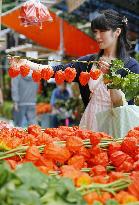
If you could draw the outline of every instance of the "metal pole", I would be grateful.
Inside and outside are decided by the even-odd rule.
[[[0,32],[1,30],[1,21],[2,9],[2,0],[0,0]]]
[[[3,81],[2,72],[2,68],[0,68],[0,88],[3,89]],[[1,30],[1,22],[2,8],[2,0],[0,0],[0,32]],[[1,56],[0,59],[2,60]],[[1,63],[2,63],[2,62],[1,61]]]
[[[64,23],[63,18],[60,18],[60,43],[59,52],[62,57],[63,57],[64,53]]]

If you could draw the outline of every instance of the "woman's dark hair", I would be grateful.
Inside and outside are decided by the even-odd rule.
[[[102,30],[105,31],[110,30],[114,31],[118,28],[121,28],[121,33],[118,39],[117,50],[117,58],[119,58],[123,60],[125,60],[127,56],[128,56],[127,51],[130,47],[130,45],[127,39],[127,19],[123,16],[114,10],[110,9],[106,10],[104,10],[97,14],[95,18],[93,19],[91,23],[91,27],[92,31],[96,29]],[[101,50],[100,52],[102,55],[103,51],[103,50]]]

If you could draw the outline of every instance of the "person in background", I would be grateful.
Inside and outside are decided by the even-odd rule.
[[[70,96],[69,91],[67,89],[66,83],[61,84],[63,85],[56,86],[58,87],[54,89],[51,96],[50,104],[54,107],[57,101],[60,100],[66,101]]]
[[[27,76],[23,78],[20,74],[18,77],[14,78],[12,78],[11,83],[11,91],[13,103],[14,113],[14,118],[15,126],[23,127],[27,126],[31,124],[37,124],[36,115],[36,101],[38,88],[38,84],[33,81],[32,78],[31,71],[28,76]]]
[[[62,104],[66,102],[65,101],[69,99],[70,98],[70,94],[67,88],[66,82],[62,84],[57,86],[57,88],[56,88],[52,91],[51,100],[50,98],[50,103],[52,106],[51,123],[52,121],[51,127],[58,127],[60,124],[61,123],[65,124],[65,119],[61,120],[58,118],[63,115],[62,112],[63,114],[62,110],[63,110]],[[65,117],[66,119],[66,116]]]

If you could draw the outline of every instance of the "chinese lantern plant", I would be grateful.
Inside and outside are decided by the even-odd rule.
[[[65,75],[64,71],[60,70],[58,71],[56,71],[55,76],[55,80],[57,85],[63,84],[65,79]]]
[[[48,67],[42,69],[41,72],[41,78],[45,80],[49,80],[54,74],[54,72],[52,68],[53,67],[48,66]]]
[[[20,74],[20,70],[17,68],[12,66],[8,69],[8,73],[11,78],[15,78],[16,77]]]
[[[23,66],[20,66],[20,73],[22,77],[26,77],[30,72],[30,70],[29,66],[25,65],[21,65]]]
[[[37,83],[39,83],[41,79],[41,72],[38,68],[38,70],[33,70],[32,77],[33,81]]]
[[[80,74],[79,79],[80,84],[83,86],[87,85],[88,81],[89,83],[90,76],[90,72],[89,74],[86,70],[86,72],[82,71]]]
[[[36,108],[36,110],[37,114],[48,113],[50,113],[52,111],[52,107],[51,104],[47,103],[37,103]]]
[[[100,69],[91,69],[90,73],[90,77],[94,80],[96,80],[100,77],[101,73],[102,73]]]
[[[67,67],[64,72],[65,72],[65,80],[70,83],[75,79],[77,73],[75,68]]]

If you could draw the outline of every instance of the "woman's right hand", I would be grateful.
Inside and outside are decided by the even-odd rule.
[[[107,74],[109,72],[109,68],[110,66],[107,62],[103,61],[99,61],[99,69],[103,72],[101,73]]]
[[[105,74],[107,74],[109,72],[110,64],[108,63],[106,58],[101,57],[99,60],[98,66],[99,64],[99,69]]]

